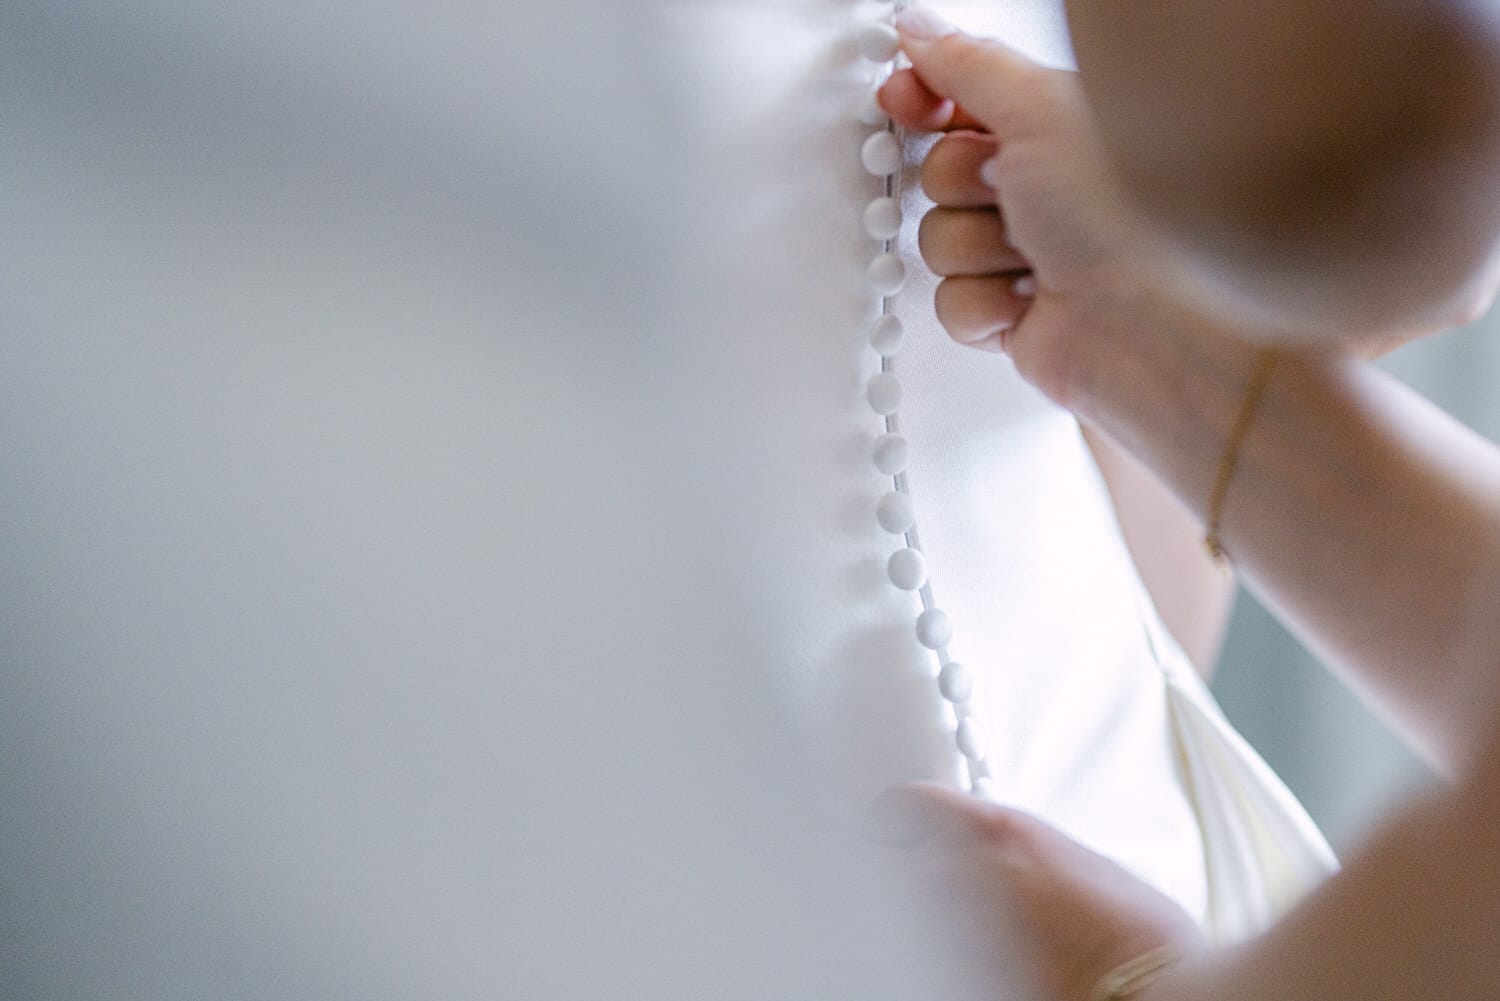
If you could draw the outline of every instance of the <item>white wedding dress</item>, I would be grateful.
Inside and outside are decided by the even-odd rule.
[[[879,423],[863,394],[879,363],[864,338],[878,307],[862,276],[874,248],[858,218],[881,184],[860,168],[857,107],[876,79],[852,36],[891,8],[872,0],[484,3],[113,0],[67,5],[18,0],[0,15],[0,753],[0,995],[9,998],[793,998],[917,996],[925,959],[880,945],[900,933],[838,840],[869,798],[895,780],[965,778],[931,654],[914,640],[916,598],[884,580],[893,543],[873,515],[890,482],[869,461]],[[913,236],[924,202],[912,179],[928,139],[906,141],[904,254],[913,277],[894,305],[909,329],[899,358],[912,488],[936,599],[957,627],[949,652],[973,670],[996,794],[1116,859],[1175,898],[1220,941],[1252,934],[1337,868],[1326,844],[1284,786],[1229,726],[1150,606],[1078,428],[994,358],[954,348],[935,323]],[[1052,0],[938,3],[955,21],[1064,62],[1067,42]]]
[[[932,314],[934,278],[920,263],[916,223],[929,207],[916,176],[933,136],[910,136],[901,177],[904,223],[898,247],[912,277],[892,303],[908,330],[894,369],[907,390],[900,423],[911,444],[910,485],[936,598],[957,627],[949,654],[978,674],[974,711],[990,734],[990,765],[1001,801],[1036,813],[1172,894],[1219,940],[1234,941],[1258,929],[1337,867],[1327,844],[1291,794],[1227,721],[1152,607],[1115,522],[1105,488],[1074,420],[1022,382],[1005,359],[953,345]],[[881,300],[864,282],[863,269],[879,248],[858,224],[865,204],[884,190],[860,165],[861,142],[875,130],[855,118],[879,71],[861,58],[854,40],[864,25],[891,16],[888,3],[825,4],[721,1],[678,4],[673,21],[692,68],[684,91],[697,97],[710,167],[697,237],[712,270],[705,283],[735,282],[719,323],[705,334],[716,353],[740,344],[743,380],[756,382],[757,420],[771,448],[763,472],[794,504],[774,522],[775,546],[760,554],[769,617],[783,625],[785,685],[815,734],[816,758],[838,764],[834,786],[858,801],[895,778],[965,781],[951,737],[954,724],[932,680],[937,665],[912,634],[917,599],[885,581],[885,561],[899,545],[875,524],[874,505],[891,482],[871,465],[870,445],[884,427],[864,399],[865,382],[880,366],[865,337]],[[1001,37],[1044,62],[1067,66],[1071,59],[1060,5],[1052,0],[937,0],[927,4],[967,31]]]

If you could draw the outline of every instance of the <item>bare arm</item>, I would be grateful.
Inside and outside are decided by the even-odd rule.
[[[1221,536],[1247,580],[1313,648],[1376,703],[1440,771],[1452,775],[1465,769],[1475,754],[1498,738],[1489,729],[1497,690],[1500,611],[1500,452],[1402,385],[1362,362],[1343,355],[1288,354],[1278,365],[1242,450],[1223,512]],[[1230,426],[1240,406],[1258,350],[1224,333],[1215,316],[1185,306],[1175,291],[1170,299],[1147,296],[1134,320],[1151,334],[1120,331],[1134,347],[1080,373],[1065,403],[1096,422],[1158,473],[1201,519]]]
[[[1137,1001],[1405,1001],[1417,999],[1476,999],[1500,997],[1500,928],[1494,903],[1500,899],[1500,764],[1492,742],[1484,762],[1459,790],[1445,789],[1413,803],[1371,837],[1345,867],[1263,936],[1234,949],[1207,952],[1168,973],[1137,997]]]
[[[1251,584],[1348,679],[1373,697],[1440,770],[1457,778],[1386,826],[1333,877],[1265,935],[1235,949],[1206,951],[1141,994],[1142,1001],[1353,1001],[1500,997],[1500,720],[1495,663],[1500,634],[1500,453],[1369,364],[1344,355],[1287,352],[1278,366],[1241,451],[1220,527],[1226,546]],[[1308,331],[1259,328],[1260,314],[1224,310],[1216,288],[1205,296],[1118,209],[1109,174],[1094,170],[1092,135],[1070,77],[1040,70],[1002,45],[930,29],[906,39],[916,79],[902,82],[914,99],[893,102],[912,124],[952,121],[960,109],[995,132],[1002,153],[987,171],[1018,247],[1032,264],[1035,296],[1017,317],[997,309],[995,345],[1010,356],[1022,374],[1145,463],[1200,519],[1259,351],[1254,342]],[[1079,940],[1077,928],[1111,928],[1109,921],[1058,920],[1059,906],[1099,865],[1068,859],[1032,818],[955,799],[947,815],[977,821],[958,847],[960,876],[988,871],[1007,904],[995,927],[1010,932],[1015,911],[1033,937],[1023,955],[1040,979],[1091,982],[1115,961],[1106,943]],[[1151,894],[1141,893],[1112,943],[1122,959],[1174,937],[1155,922]],[[1094,912],[1119,918],[1117,902],[1131,897],[1108,872],[1095,880]],[[964,236],[927,241],[950,259],[964,260]],[[963,312],[952,311],[950,320],[968,335]]]
[[[1494,652],[1500,646],[1500,580],[1500,453],[1400,384],[1352,357],[1303,353],[1280,364],[1247,439],[1223,514],[1222,536],[1246,579],[1297,633],[1375,702],[1440,771],[1456,775],[1488,740],[1486,710],[1496,697]],[[939,29],[925,38],[906,37],[913,74],[889,97],[908,125],[967,116],[985,125],[999,141],[993,188],[1013,243],[1033,266],[1037,295],[1014,327],[1014,313],[985,320],[1001,332],[977,339],[968,319],[987,303],[1016,306],[1005,277],[951,278],[938,288],[938,318],[967,341],[1007,352],[1021,374],[1151,469],[1201,522],[1219,460],[1258,356],[1257,342],[1308,340],[1307,331],[1266,327],[1260,311],[1225,309],[1218,290],[1193,281],[1177,254],[1159,248],[1099,161],[1093,116],[1071,75],[1040,69],[1000,44]],[[929,216],[926,254],[975,263],[954,273],[981,274],[984,254],[959,225],[946,231]]]
[[[1500,33],[1492,5],[1466,0],[1256,0],[1068,0],[1069,17],[1085,90],[1096,113],[1107,151],[1128,189],[1165,232],[1211,266],[1204,274],[1227,279],[1229,291],[1271,314],[1319,323],[1322,334],[1400,327],[1434,329],[1474,314],[1487,299],[1500,213]]]

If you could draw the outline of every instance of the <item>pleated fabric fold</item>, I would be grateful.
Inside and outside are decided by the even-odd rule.
[[[1208,893],[1205,932],[1220,945],[1246,940],[1268,927],[1341,868],[1334,851],[1305,809],[1266,762],[1226,718],[1205,683],[1150,608],[1145,618],[1152,650],[1163,670],[1173,739],[1181,758],[1188,793],[1202,829]]]

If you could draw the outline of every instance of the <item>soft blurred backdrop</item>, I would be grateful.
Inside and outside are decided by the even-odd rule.
[[[1346,854],[1377,819],[1411,791],[1437,781],[1430,769],[1373,713],[1271,616],[1249,593],[1242,588],[1213,688],[1226,713],[1299,797],[1340,854]],[[1383,359],[1379,364],[1492,440],[1500,438],[1500,310],[1476,323],[1448,334],[1407,345]]]

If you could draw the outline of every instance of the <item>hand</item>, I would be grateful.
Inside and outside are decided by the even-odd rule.
[[[922,184],[937,206],[923,221],[919,237],[923,256],[942,281],[935,302],[938,318],[959,343],[1010,354],[1022,375],[1071,410],[1080,388],[1091,386],[1098,368],[1180,354],[1180,340],[1213,325],[1239,340],[1308,344],[1310,330],[1274,327],[1260,311],[1224,297],[1220,281],[1169,246],[1142,216],[1110,170],[1093,116],[1075,73],[1045,68],[996,41],[959,33],[925,7],[903,13],[897,21],[912,68],[896,72],[879,92],[883,108],[907,128],[947,132],[923,163]],[[1409,341],[1478,317],[1494,299],[1493,280],[1459,310],[1436,323],[1323,338],[1367,358]]]
[[[1043,821],[1021,812],[934,785],[914,784],[889,789],[871,809],[877,839],[900,849],[923,891],[931,894],[940,912],[957,920],[959,933],[981,957],[1004,953],[1008,982],[1020,974],[1024,986],[1048,1001],[1087,1001],[1096,982],[1117,966],[1158,946],[1169,945],[1188,955],[1206,947],[1206,940],[1194,921],[1179,905],[1114,862],[1082,846]]]
[[[936,294],[937,317],[959,343],[1009,353],[1024,376],[1064,404],[1087,363],[1107,356],[1109,330],[1145,326],[1124,322],[1142,287],[1162,287],[1175,279],[1164,249],[1110,174],[1075,73],[1043,68],[996,41],[957,34],[921,7],[897,20],[913,68],[896,72],[879,93],[883,108],[905,127],[949,132],[931,150],[922,170],[922,184],[937,205],[921,223],[920,246],[929,266],[944,279]]]

